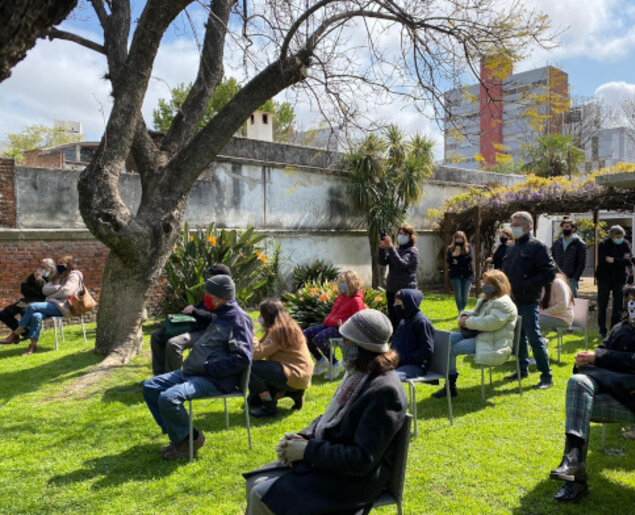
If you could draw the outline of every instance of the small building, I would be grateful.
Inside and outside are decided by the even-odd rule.
[[[24,160],[23,165],[28,167],[47,168],[70,169],[83,169],[89,164],[100,142],[84,142],[63,144],[53,147],[28,151],[24,152]]]
[[[272,113],[256,110],[250,117],[247,122],[247,138],[252,139],[273,142],[273,121],[276,116]]]

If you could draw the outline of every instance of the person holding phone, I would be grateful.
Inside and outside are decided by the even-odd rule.
[[[469,293],[474,276],[473,266],[472,264],[473,258],[472,247],[468,242],[464,231],[457,231],[454,235],[453,241],[447,249],[447,260],[449,267],[449,276],[455,295],[455,300],[457,307],[459,313],[464,310],[468,302]]]

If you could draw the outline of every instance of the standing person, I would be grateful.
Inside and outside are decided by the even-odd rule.
[[[551,251],[554,260],[556,264],[568,278],[568,282],[574,298],[577,298],[577,293],[580,279],[584,271],[586,264],[586,256],[587,248],[585,243],[577,234],[577,224],[575,220],[565,216],[560,225],[562,232],[562,236],[555,241],[552,246]]]
[[[498,270],[502,269],[503,261],[509,246],[513,245],[514,241],[511,229],[507,228],[503,228],[500,232],[499,241],[499,245],[495,251],[493,256],[487,258],[485,261],[488,264],[494,264],[494,269]]]
[[[323,414],[315,419],[308,427],[297,433],[287,433],[281,438],[276,450],[279,461],[246,474],[247,515],[274,514],[278,515],[367,513],[376,499],[384,490],[393,471],[396,456],[393,441],[405,420],[407,403],[404,390],[394,370],[398,362],[397,354],[389,349],[388,342],[392,329],[389,319],[377,310],[365,309],[352,316],[340,329],[344,342],[342,346],[348,370]]]
[[[248,366],[253,354],[253,325],[251,319],[240,307],[235,298],[235,284],[228,275],[217,275],[205,280],[206,294],[211,311],[216,315],[204,333],[196,342],[183,364],[183,370],[177,370],[148,379],[143,385],[143,397],[152,415],[164,434],[168,433],[170,444],[161,449],[164,459],[171,460],[187,457],[189,453],[189,419],[187,411],[183,405],[184,401],[238,391],[241,375]],[[194,429],[193,434],[193,451],[200,449],[205,444],[205,437],[202,432]]]
[[[547,389],[553,385],[552,372],[550,366],[545,342],[540,330],[539,315],[539,303],[542,293],[542,288],[553,280],[555,276],[555,267],[546,246],[530,234],[533,224],[532,216],[527,212],[521,211],[513,214],[511,218],[511,229],[516,243],[508,249],[503,265],[503,271],[507,276],[511,284],[512,294],[518,310],[518,315],[522,317],[522,329],[519,350],[520,373],[522,377],[527,377],[529,364],[528,349],[528,344],[531,345],[537,367],[541,374],[540,381],[534,388],[539,389]],[[513,373],[504,378],[510,380],[518,380],[517,373]]]
[[[251,414],[256,417],[271,416],[277,414],[277,397],[287,396],[294,400],[294,409],[301,409],[304,404],[304,392],[310,385],[314,365],[301,328],[289,315],[281,302],[275,299],[266,299],[259,306],[260,316],[258,320],[265,333],[255,345],[249,386],[250,392],[250,405],[252,399],[260,401],[260,405],[251,410]]]
[[[151,338],[152,369],[155,376],[181,369],[183,364],[183,353],[185,349],[191,348],[202,335],[212,319],[213,313],[209,304],[209,297],[202,300],[197,306],[189,305],[183,308],[182,313],[194,317],[196,321],[188,332],[169,338],[163,326],[153,332]],[[217,275],[226,275],[231,277],[231,269],[223,264],[213,264],[208,271],[208,278]]]
[[[459,313],[464,310],[468,302],[469,293],[474,276],[473,266],[472,264],[473,258],[471,245],[467,241],[467,237],[463,231],[457,231],[454,236],[452,244],[447,248],[447,261],[449,265],[449,273],[450,281],[454,290],[457,308]]]
[[[339,326],[348,320],[351,316],[364,308],[363,289],[363,282],[360,276],[354,271],[344,271],[338,279],[338,286],[340,293],[337,297],[329,314],[325,318],[322,324],[313,325],[303,331],[307,341],[308,348],[317,361],[312,375],[321,375],[326,371],[326,379],[331,380],[336,379],[345,369],[333,354],[330,372],[328,372],[329,365],[327,357],[330,353],[329,338],[340,338]]]
[[[395,296],[398,291],[404,288],[417,289],[418,250],[415,245],[417,238],[413,225],[405,224],[398,229],[397,240],[398,247],[394,247],[390,236],[386,235],[379,243],[379,265],[389,266],[386,281],[386,291],[388,315],[393,327],[393,333],[399,323],[399,317],[394,307]]]
[[[543,295],[540,302],[539,317],[540,328],[544,329],[567,328],[571,326],[574,318],[574,299],[572,291],[569,286],[567,277],[559,271],[553,281],[545,285]]]
[[[0,320],[13,331],[17,329],[19,323],[15,316],[19,315],[23,316],[29,304],[36,302],[41,302],[45,300],[46,296],[41,292],[48,279],[55,272],[55,262],[49,258],[45,258],[40,262],[39,267],[22,282],[20,288],[22,296],[18,301],[5,307],[0,313]],[[19,343],[18,339],[12,343]]]
[[[623,300],[622,291],[627,279],[627,268],[630,264],[631,252],[630,244],[624,239],[625,231],[620,225],[610,227],[609,236],[598,244],[598,260],[596,273],[598,292],[597,296],[598,308],[598,325],[600,337],[605,339],[607,334],[606,313],[611,293],[613,297],[611,322],[609,329],[620,320]]]
[[[58,260],[55,274],[48,283],[43,286],[42,293],[47,296],[44,302],[36,302],[29,305],[19,323],[18,327],[4,340],[0,343],[15,343],[21,334],[25,334],[31,341],[27,351],[22,355],[25,356],[35,353],[37,349],[37,345],[42,326],[42,321],[51,317],[69,316],[71,312],[69,298],[80,293],[83,289],[83,274],[75,268],[72,256],[64,256]]]

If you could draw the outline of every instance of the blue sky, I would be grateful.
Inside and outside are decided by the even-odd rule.
[[[563,31],[559,47],[550,51],[534,50],[526,60],[515,65],[518,72],[550,64],[561,67],[568,73],[573,95],[592,96],[597,94],[612,104],[624,97],[635,98],[635,0],[524,0],[527,5],[544,11],[551,16],[553,26]],[[30,124],[52,125],[55,118],[83,122],[85,138],[91,140],[100,138],[110,107],[108,83],[103,80],[105,61],[102,56],[69,42],[40,40],[23,61],[14,68],[12,76],[0,84],[0,140]],[[170,87],[193,80],[198,64],[198,51],[187,19],[182,15],[167,33],[156,61],[143,112],[145,118],[151,125],[151,113],[159,98],[168,96]],[[409,133],[420,132],[431,135],[437,143],[435,153],[442,156],[441,133],[436,123],[409,108],[403,101],[378,106],[368,98],[368,109],[376,119],[401,124]],[[99,26],[85,2],[80,2],[80,7],[62,27],[76,32],[99,41]],[[295,97],[287,97],[295,106],[300,127],[306,129],[316,126],[322,121],[314,106]],[[200,39],[204,34],[203,22],[205,14],[200,6],[193,4],[189,11]],[[133,18],[140,14],[144,1],[133,0]],[[232,70],[231,65],[226,68],[226,73],[240,78],[240,68]]]

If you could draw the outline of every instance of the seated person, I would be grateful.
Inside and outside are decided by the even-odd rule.
[[[276,448],[279,461],[247,474],[247,515],[274,513],[279,515],[292,514],[354,513],[369,507],[385,488],[394,463],[394,449],[391,444],[404,423],[406,412],[406,397],[398,377],[394,370],[398,363],[398,355],[388,347],[388,340],[392,332],[390,320],[378,311],[366,308],[353,316],[339,328],[343,339],[342,350],[347,371],[324,413],[298,434],[286,433]]]
[[[574,373],[569,379],[567,387],[565,409],[566,418],[564,455],[559,466],[550,472],[550,479],[566,481],[563,486],[553,497],[560,502],[575,502],[588,493],[587,476],[585,463],[588,446],[590,419],[609,422],[635,422],[635,286],[627,285],[624,289],[624,297],[627,301],[628,310],[624,320],[613,327],[608,337],[595,351],[583,351],[576,354]]]
[[[9,327],[12,331],[16,330],[19,324],[17,319],[15,318],[18,314],[23,316],[27,306],[31,303],[36,302],[43,302],[46,297],[42,292],[42,289],[48,279],[54,272],[55,268],[55,264],[53,260],[49,258],[44,258],[40,263],[39,267],[25,279],[20,288],[22,296],[18,301],[5,307],[0,313],[0,321]],[[18,343],[19,339],[12,342],[13,343]]]
[[[190,349],[206,329],[213,317],[212,311],[206,306],[205,299],[195,306],[189,305],[182,309],[182,313],[191,316],[196,319],[190,331],[168,338],[163,326],[153,332],[150,339],[151,347],[153,375],[159,375],[181,369],[183,362],[183,353],[185,349]],[[231,277],[231,271],[229,267],[223,264],[214,264],[208,271],[208,277],[224,274]]]
[[[253,325],[251,319],[239,306],[235,298],[235,284],[228,275],[217,275],[205,281],[207,303],[215,317],[202,336],[198,339],[184,362],[183,369],[156,376],[144,382],[143,389],[143,397],[161,430],[169,436],[170,444],[161,449],[164,459],[171,460],[187,457],[189,453],[189,416],[183,405],[185,401],[238,391],[242,373],[247,369],[252,358]],[[202,432],[194,429],[193,436],[193,447],[195,451],[204,446],[205,438]]]
[[[408,378],[421,376],[427,373],[434,349],[434,327],[427,317],[422,313],[419,307],[423,298],[423,293],[415,289],[403,289],[396,293],[394,306],[401,320],[394,335],[391,348],[399,354],[399,366],[396,371],[402,381]]]
[[[473,311],[463,311],[459,317],[460,332],[451,332],[451,349],[449,377],[451,397],[457,396],[456,382],[458,377],[456,366],[457,355],[474,354],[476,363],[491,366],[502,364],[509,358],[512,352],[514,333],[517,317],[517,310],[516,306],[510,297],[511,287],[506,275],[497,269],[483,273],[482,292]],[[436,398],[444,398],[447,394],[446,389],[443,388],[431,395]]]
[[[304,392],[309,387],[314,366],[301,329],[297,323],[291,318],[279,300],[267,299],[259,305],[260,314],[259,321],[265,332],[263,336],[255,345],[249,386],[250,392],[250,405],[259,404],[250,413],[257,417],[276,415],[277,411],[277,397],[288,396],[294,400],[294,409],[301,409],[304,403]]]
[[[355,271],[344,271],[338,279],[338,285],[340,293],[337,297],[330,313],[326,317],[322,324],[311,326],[304,330],[304,334],[307,340],[308,347],[317,362],[312,375],[321,375],[330,367],[327,359],[330,350],[328,342],[330,338],[340,338],[338,327],[348,320],[351,316],[364,308],[363,281]],[[330,375],[327,371],[327,380],[336,379],[344,369],[333,354],[333,360]]]
[[[559,270],[553,281],[545,286],[543,290],[543,295],[539,307],[539,322],[541,329],[569,328],[574,318],[574,299],[573,294],[569,286],[567,277]]]
[[[45,302],[37,302],[29,304],[16,329],[0,343],[15,343],[22,333],[32,341],[23,356],[29,355],[36,352],[43,320],[52,317],[70,316],[71,312],[69,298],[80,293],[84,288],[82,272],[75,268],[72,256],[65,256],[58,261],[55,273],[43,287],[42,292],[46,297]]]

